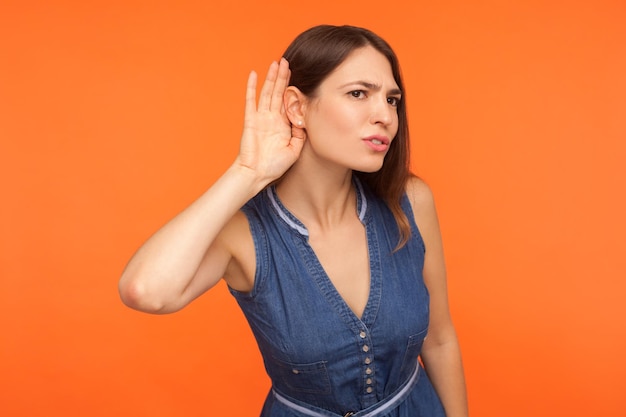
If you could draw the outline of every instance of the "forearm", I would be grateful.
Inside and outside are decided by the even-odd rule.
[[[213,186],[192,204],[165,225],[146,241],[131,259],[123,273],[119,283],[122,300],[132,308],[153,313],[166,312],[177,309],[175,306],[180,303],[185,290],[189,285],[209,249],[224,226],[240,208],[264,186],[256,177],[245,168],[233,165],[217,180]],[[217,283],[226,265],[217,265],[213,275],[205,285],[211,287]]]
[[[444,406],[447,417],[464,417],[468,416],[468,409],[466,389],[464,374],[460,350],[458,342],[455,337],[454,339],[438,344],[425,345],[421,355],[424,366],[427,373]]]

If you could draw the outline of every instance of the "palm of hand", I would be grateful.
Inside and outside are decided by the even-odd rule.
[[[291,125],[284,108],[283,96],[289,82],[289,71],[287,62],[283,58],[279,64],[272,62],[260,94],[258,105],[256,103],[256,74],[252,72],[248,81],[245,112],[244,127],[238,159],[240,164],[252,170],[260,177],[270,182],[280,177],[298,158],[303,145],[305,135],[303,129]]]

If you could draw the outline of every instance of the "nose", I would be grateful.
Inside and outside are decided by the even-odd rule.
[[[389,104],[386,96],[376,100],[372,100],[372,106],[370,118],[370,122],[373,124],[381,124],[387,126],[391,124],[397,116],[397,112],[396,108]]]

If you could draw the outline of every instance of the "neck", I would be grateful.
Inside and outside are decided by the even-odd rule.
[[[356,196],[352,181],[352,169],[316,165],[314,168],[305,160],[299,160],[285,175],[277,185],[276,190],[281,201],[308,229],[327,230],[356,215]]]

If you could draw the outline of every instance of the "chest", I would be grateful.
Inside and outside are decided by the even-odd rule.
[[[376,358],[403,358],[405,349],[428,327],[428,294],[422,280],[420,252],[407,249],[394,253],[392,244],[396,239],[390,239],[386,230],[375,227],[353,233],[345,233],[343,238],[327,236],[325,241],[320,241],[321,236],[311,235],[309,240],[299,238],[289,239],[282,242],[268,242],[272,248],[267,264],[261,266],[261,270],[267,269],[267,280],[260,283],[260,292],[255,296],[252,321],[258,335],[272,335],[266,342],[271,356],[295,363],[312,363],[339,358],[354,361]]]
[[[267,200],[254,209],[265,214],[257,217],[251,208],[248,214],[256,252],[255,288],[251,294],[234,293],[254,332],[264,357],[278,358],[293,363],[314,363],[338,358],[358,362],[366,357],[402,360],[404,350],[428,327],[428,294],[422,279],[424,248],[418,229],[402,249],[394,251],[399,237],[393,216],[382,202],[376,200],[359,203],[359,222],[344,229],[332,228],[335,233],[326,234],[312,228],[307,228],[288,212],[268,193]]]
[[[334,230],[330,233],[312,233],[309,240],[309,244],[314,254],[329,280],[346,303],[356,316],[361,317],[367,304],[370,292],[370,259],[368,247],[366,230],[360,222],[356,221],[338,230]]]

